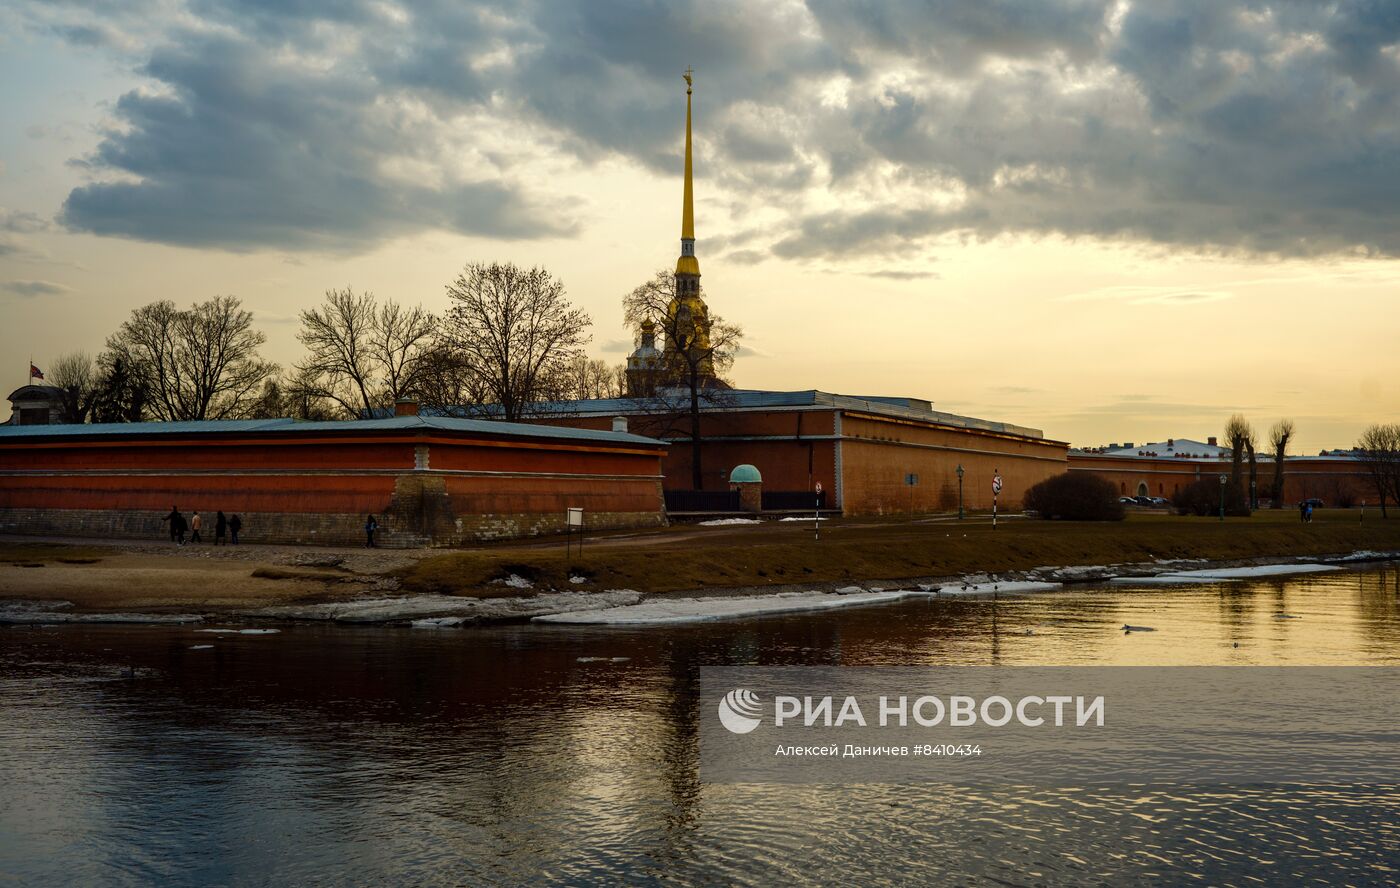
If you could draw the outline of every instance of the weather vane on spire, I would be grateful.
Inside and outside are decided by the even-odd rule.
[[[683,75],[683,77],[687,84],[687,92],[690,93],[692,88],[693,82],[692,78],[693,76],[693,70],[689,65]]]

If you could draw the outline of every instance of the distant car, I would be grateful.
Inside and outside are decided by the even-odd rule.
[[[1137,505],[1137,502],[1134,498],[1125,496],[1121,496],[1119,499],[1119,503],[1127,505]]]
[[[1308,505],[1315,509],[1319,509],[1324,507],[1324,501],[1319,498],[1311,498],[1303,501],[1300,505]]]
[[[1156,497],[1151,497],[1152,504],[1155,506],[1167,506],[1171,503],[1166,498],[1158,496]]]
[[[1155,504],[1149,496],[1138,496],[1133,498],[1134,502],[1139,505],[1149,507]]]

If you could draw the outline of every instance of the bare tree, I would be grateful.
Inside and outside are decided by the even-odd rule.
[[[471,364],[465,355],[443,339],[437,338],[424,354],[416,390],[423,406],[443,415],[466,418],[491,416],[494,409],[484,381],[484,374]]]
[[[92,357],[86,352],[72,352],[53,360],[49,375],[49,383],[63,391],[61,396],[65,422],[81,424],[87,421],[94,408],[100,380],[98,370]]]
[[[419,306],[406,307],[389,299],[381,303],[371,293],[355,294],[350,288],[326,291],[324,303],[301,312],[302,326],[297,338],[308,348],[308,355],[296,368],[303,390],[334,402],[350,418],[372,415],[375,408],[391,406],[394,401],[411,393],[419,380],[426,351],[433,336],[434,318]]]
[[[568,369],[591,337],[587,331],[592,319],[567,299],[563,285],[542,267],[523,269],[511,263],[471,263],[446,289],[452,303],[441,331],[443,343],[458,353],[452,360],[478,375],[482,394],[499,406],[496,415],[507,421],[516,421],[530,414],[539,402],[559,397],[567,386]]]
[[[151,392],[150,409],[161,420],[201,420],[237,418],[257,400],[265,380],[277,370],[276,365],[262,360],[257,353],[266,336],[252,328],[252,316],[235,296],[223,296],[179,310],[171,301],[158,301],[137,309],[106,343],[114,358],[141,376]]]
[[[674,401],[678,393],[688,421],[692,455],[692,486],[698,490],[703,488],[701,406],[726,399],[723,376],[732,366],[742,339],[742,329],[712,313],[696,319],[684,306],[677,308],[675,275],[663,269],[623,298],[624,322],[633,329],[650,320],[660,332],[665,344],[663,354],[667,363],[661,370],[662,384],[648,400],[663,404]],[[702,341],[697,331],[705,333],[707,342]]]
[[[1358,456],[1368,471],[1379,498],[1383,517],[1388,517],[1387,499],[1400,502],[1400,424],[1377,424],[1369,427],[1364,431],[1356,446]]]
[[[1234,414],[1228,419],[1223,436],[1228,442],[1232,452],[1232,465],[1230,481],[1233,486],[1243,491],[1243,465],[1247,450],[1254,437],[1253,429],[1242,414]]]
[[[1291,419],[1281,419],[1273,425],[1270,431],[1270,441],[1274,462],[1274,472],[1271,491],[1272,505],[1274,509],[1282,509],[1284,493],[1285,461],[1288,446],[1295,433],[1294,424]]]
[[[569,366],[568,387],[564,397],[570,400],[587,400],[621,398],[625,393],[625,365],[611,365],[600,359],[592,359],[580,354]]]

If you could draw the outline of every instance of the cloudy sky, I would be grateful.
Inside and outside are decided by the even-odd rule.
[[[1077,444],[1215,435],[1234,410],[1265,426],[1281,415],[1297,419],[1302,450],[1349,445],[1364,424],[1400,415],[1400,312],[1400,5],[1392,0],[1241,2],[1230,0],[974,0],[733,3],[324,0],[0,0],[0,384],[22,385],[29,353],[40,366],[69,349],[93,350],[137,304],[235,294],[256,312],[275,361],[296,360],[295,315],[331,287],[350,286],[441,310],[444,286],[467,260],[499,259],[548,266],[594,318],[594,354],[618,362],[630,346],[618,298],[677,255],[685,66],[696,69],[697,249],[712,310],[745,326],[748,345],[733,374],[742,387],[924,396],[946,410],[1027,424]]]

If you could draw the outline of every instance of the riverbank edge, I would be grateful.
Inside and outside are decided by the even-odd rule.
[[[400,596],[370,596],[306,604],[259,607],[191,608],[189,613],[145,613],[133,608],[115,608],[105,614],[64,610],[63,603],[0,597],[0,627],[88,624],[184,624],[276,622],[453,628],[528,622],[541,616],[628,606],[637,602],[673,599],[788,597],[801,594],[842,595],[964,587],[972,594],[990,594],[1003,584],[1040,583],[1062,586],[1156,577],[1190,571],[1320,564],[1344,567],[1400,562],[1400,550],[1360,550],[1322,555],[1261,556],[1247,559],[1178,559],[1102,565],[1064,565],[991,573],[756,586],[719,587],[645,595],[634,590],[572,591],[543,590],[531,595],[485,598],[415,594]],[[877,606],[885,601],[872,601],[862,606]]]

